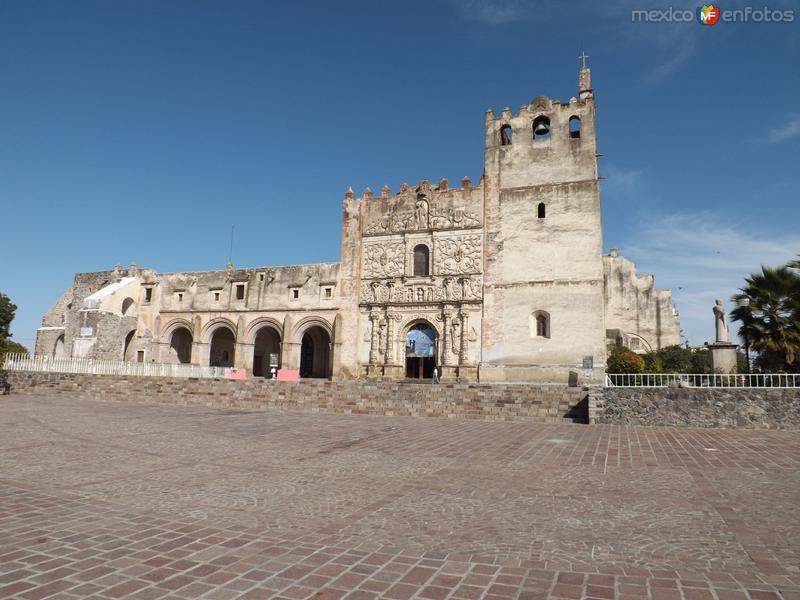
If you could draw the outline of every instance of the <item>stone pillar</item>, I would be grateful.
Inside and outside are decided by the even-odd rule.
[[[254,353],[254,344],[244,343],[235,343],[234,367],[246,369],[248,374],[252,374]]]
[[[460,348],[459,357],[459,365],[464,365],[468,364],[469,357],[468,350],[468,338],[469,334],[468,313],[463,308],[460,310],[461,330]]]
[[[380,314],[378,310],[373,309],[370,313],[371,329],[371,342],[369,356],[369,363],[372,365],[378,364],[379,352],[379,330],[381,318]]]
[[[385,364],[394,364],[394,350],[396,345],[394,337],[394,324],[400,320],[400,315],[393,313],[387,311],[386,317],[387,323],[387,328],[386,337],[387,337],[385,353]]]
[[[337,313],[333,323],[332,352],[332,356],[331,379],[339,379],[343,378],[342,367],[342,360],[341,356],[342,352],[343,336],[343,318],[341,313]]]
[[[193,341],[192,345],[191,364],[202,366],[209,366],[209,345],[198,341]]]
[[[441,346],[442,349],[441,354],[441,364],[445,366],[453,365],[452,354],[450,347],[450,334],[449,330],[453,314],[451,310],[444,310],[440,318],[443,325],[442,327]]]
[[[281,370],[292,370],[296,371],[299,370],[300,362],[301,343],[291,342],[283,342],[281,346]]]

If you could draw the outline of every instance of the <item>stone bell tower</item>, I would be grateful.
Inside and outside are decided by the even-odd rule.
[[[599,381],[605,365],[605,337],[601,219],[595,129],[595,98],[585,60],[579,75],[579,95],[564,103],[541,95],[514,114],[508,107],[497,117],[489,110],[486,114],[484,225],[485,229],[483,330],[479,374],[481,381]]]

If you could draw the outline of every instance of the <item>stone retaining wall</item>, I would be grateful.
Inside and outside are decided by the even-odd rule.
[[[628,425],[671,425],[701,427],[718,427],[764,429],[800,429],[800,389],[736,388],[619,388],[593,388],[589,395],[589,420],[593,423]]]
[[[560,386],[509,384],[424,384],[357,381],[303,380],[299,382],[282,382],[253,379],[238,381],[202,379],[92,375],[52,373],[8,372],[13,394],[76,394],[86,398],[107,401],[134,401],[257,410],[272,408],[309,412],[455,418],[466,419],[553,422],[575,421],[586,422],[587,390]]]

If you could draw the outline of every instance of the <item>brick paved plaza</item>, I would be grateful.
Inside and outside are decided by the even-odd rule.
[[[741,600],[800,599],[800,436],[796,432],[654,428],[460,421],[395,417],[316,415],[274,411],[252,412],[14,395],[0,399],[0,598],[435,598],[649,598],[653,600]]]

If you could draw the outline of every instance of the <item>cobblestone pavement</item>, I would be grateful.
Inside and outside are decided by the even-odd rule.
[[[536,424],[242,411],[11,395],[0,400],[0,598],[320,598],[568,598],[684,600],[800,600],[800,434],[793,432]]]

